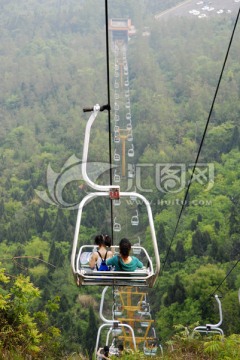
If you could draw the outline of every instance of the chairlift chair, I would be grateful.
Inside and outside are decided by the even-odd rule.
[[[144,327],[149,327],[151,325],[152,321],[151,315],[150,312],[142,312],[141,315],[141,321],[140,323],[141,327],[146,328]]]
[[[133,170],[134,174],[135,172],[135,165],[133,164],[128,164],[129,170]],[[136,201],[137,199],[137,197],[135,196],[130,196],[130,200],[132,201]],[[136,186],[134,191],[136,192]]]
[[[73,242],[71,258],[71,267],[78,286],[87,285],[99,285],[104,286],[108,285],[113,286],[144,286],[153,287],[160,270],[160,261],[151,208],[150,204],[144,196],[138,193],[132,192],[120,192],[119,186],[115,185],[100,185],[93,182],[89,177],[87,173],[87,164],[88,148],[89,144],[91,127],[98,114],[101,109],[99,105],[95,105],[93,110],[86,109],[85,111],[92,111],[91,115],[86,126],[83,150],[82,165],[82,173],[84,181],[95,191],[87,194],[79,204],[78,208],[76,225]],[[81,262],[83,252],[92,252],[95,247],[92,245],[81,245],[80,242],[82,213],[86,205],[93,200],[100,197],[110,198],[110,195],[113,190],[118,192],[119,197],[126,197],[135,196],[145,204],[148,216],[154,254],[154,265],[148,253],[145,248],[141,247],[141,251],[146,263],[146,267],[137,270],[133,272],[115,271],[99,271],[90,268],[88,264]],[[114,218],[113,230],[121,231],[121,225]],[[119,246],[111,246],[117,253],[119,250]],[[106,107],[104,105],[102,112]]]
[[[116,232],[120,232],[121,231],[121,227],[120,223],[117,223],[116,220],[116,216],[114,219],[113,230]]]
[[[139,307],[138,314],[142,316],[141,317],[145,315],[148,316],[149,313],[150,315],[150,304],[146,301],[146,297],[145,300],[139,302],[138,305]]]
[[[138,226],[139,224],[138,210],[136,210],[136,215],[132,216],[131,220],[131,224],[134,226]]]
[[[126,125],[127,130],[131,131],[132,129],[132,125],[130,121],[128,124],[127,122],[127,127]]]
[[[128,164],[128,178],[134,178],[135,176],[135,165],[133,164]],[[134,196],[135,198],[135,195]],[[130,197],[131,199],[131,196]]]
[[[119,177],[121,176],[116,173],[116,168],[114,171],[114,182],[120,182],[121,178]]]
[[[222,313],[222,309],[221,302],[217,294],[214,297],[218,304],[219,310],[219,315],[220,319],[218,323],[216,324],[207,324],[204,326],[198,326],[194,328],[192,335],[193,338],[196,332],[208,334],[218,334],[222,335],[224,334],[222,329],[219,327],[222,323],[223,319]]]
[[[141,246],[140,242],[141,244],[140,237],[138,237],[138,243],[136,243],[135,242],[134,247],[137,247],[133,249],[133,254],[136,255],[140,255],[141,253],[141,251],[140,244]]]
[[[116,148],[114,151],[114,161],[120,161],[120,154],[117,153]]]
[[[131,130],[127,136],[127,140],[130,142],[134,141],[133,140],[133,137],[132,132]]]
[[[161,354],[162,358],[163,356],[163,349],[161,344],[159,344],[159,340],[156,338],[152,338],[154,339],[147,339],[144,343],[143,350],[145,355],[148,356],[155,356],[157,355],[158,347],[159,347]]]
[[[117,199],[113,200],[114,207],[115,206],[120,206],[121,202],[121,200],[120,199]]]
[[[119,317],[122,316],[122,305],[120,304],[113,304],[113,309],[112,311],[114,319],[115,317]]]
[[[128,156],[130,157],[134,157],[134,146],[132,143],[132,147],[128,150]]]
[[[120,119],[119,115],[115,112],[115,114],[114,118],[115,122],[118,122]]]
[[[144,355],[149,356],[156,356],[157,354],[158,347],[157,344],[157,340],[146,340],[144,343],[143,349]]]
[[[106,339],[106,345],[110,344],[109,343],[109,338],[111,334],[113,339],[113,340],[120,335],[121,335],[123,328],[124,328],[131,332],[132,336],[132,340],[134,348],[136,349],[136,342],[134,332],[131,326],[127,324],[123,324],[121,323],[117,320],[112,319],[110,320],[106,318],[105,317],[103,313],[103,308],[105,299],[105,295],[108,289],[108,286],[105,286],[102,292],[99,311],[99,315],[101,319],[104,323],[99,329],[98,331],[96,345],[96,352],[97,350],[100,337],[102,329],[106,327],[108,327],[109,328]],[[122,304],[115,303],[113,306],[113,317],[114,315],[114,310],[120,309],[121,305]]]
[[[131,114],[129,111],[126,115],[126,120],[129,120],[131,124]]]
[[[114,346],[113,340],[114,340],[116,336],[115,333],[117,328],[121,328],[121,329],[125,328],[129,330],[131,334],[132,338],[132,342],[134,350],[135,351],[137,351],[135,335],[133,330],[131,326],[127,324],[123,324],[116,321],[110,321],[112,322],[102,324],[99,328],[98,330],[95,348],[95,352],[96,354],[99,347],[99,343],[102,331],[106,328],[109,328],[106,339],[106,345],[109,346],[110,345],[112,356],[113,355],[119,354],[116,348],[116,346]],[[110,335],[112,335],[112,340],[111,345],[110,344]]]
[[[119,134],[115,134],[114,137],[114,143],[120,143],[120,138]],[[116,161],[117,161],[117,160],[116,159]]]

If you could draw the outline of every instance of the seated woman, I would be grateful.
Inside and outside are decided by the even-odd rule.
[[[96,355],[97,355],[97,360],[101,360],[103,359],[110,360],[109,356],[108,358],[109,354],[109,348],[108,346],[104,346],[104,348],[99,348],[99,349]]]
[[[142,268],[143,264],[139,259],[134,256],[130,256],[131,244],[129,240],[125,238],[124,238],[120,241],[119,246],[119,251],[120,255],[116,255],[111,258],[108,258],[106,262],[107,264],[115,267],[115,271],[125,271],[132,272],[136,270],[138,268]]]
[[[98,250],[92,253],[92,254],[89,260],[89,266],[93,269],[98,269],[100,266],[103,259],[107,259],[112,257],[113,255],[112,251],[109,249],[111,245],[111,237],[107,235],[97,235],[95,238],[95,243],[98,247]]]

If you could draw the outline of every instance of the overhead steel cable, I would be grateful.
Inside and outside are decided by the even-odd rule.
[[[228,277],[236,267],[240,261],[240,257],[234,264],[223,279],[217,286],[212,293],[208,295],[206,300],[205,301],[202,305],[203,308],[207,303],[209,298],[210,298],[216,295],[217,292],[223,283],[225,282]]]
[[[173,241],[176,235],[179,224],[182,214],[187,202],[187,199],[192,181],[198,161],[200,154],[204,141],[207,131],[210,120],[215,103],[218,92],[222,78],[225,68],[229,53],[232,43],[236,28],[238,23],[240,12],[240,6],[238,12],[236,19],[230,39],[225,57],[222,68],[216,88],[215,92],[209,113],[208,117],[203,134],[201,140],[196,158],[189,182],[187,188],[181,208],[177,221],[172,238],[171,239],[164,262],[162,268],[162,273],[164,269],[173,243]]]
[[[108,140],[109,152],[110,176],[110,185],[112,185],[112,170],[111,166],[112,162],[112,150],[111,146],[112,142],[111,135],[111,118],[110,109],[111,111],[110,102],[110,76],[109,55],[109,38],[108,17],[108,0],[105,0],[105,20],[106,40],[106,58],[107,78],[107,98],[109,107],[108,112],[108,127],[109,133]],[[113,203],[111,200],[110,204],[111,222],[111,237],[113,240]]]
[[[240,261],[240,257],[234,264],[228,272],[224,278],[218,285],[215,289],[214,292],[213,292],[208,296],[210,297],[215,295],[217,291],[226,280],[228,277],[232,272],[238,264]]]

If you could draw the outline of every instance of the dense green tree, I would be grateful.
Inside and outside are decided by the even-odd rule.
[[[3,285],[0,295],[0,305],[1,311],[0,315],[1,331],[1,355],[8,358],[14,358],[14,354],[22,354],[23,356],[18,359],[22,359],[32,355],[37,359],[42,359],[48,355],[50,359],[53,355],[57,358],[59,354],[60,344],[60,331],[55,327],[49,326],[48,313],[53,305],[49,302],[48,309],[42,309],[42,311],[36,312],[31,311],[31,305],[40,295],[40,291],[30,282],[29,278],[19,275],[13,280],[8,276],[6,276],[3,268],[1,268],[0,275],[0,280]]]
[[[164,300],[165,305],[168,306],[172,304],[173,303],[177,302],[178,304],[182,304],[184,301],[186,297],[186,292],[184,287],[180,280],[179,276],[177,274],[173,285],[168,287],[167,295],[165,299]]]
[[[160,222],[159,228],[156,235],[157,238],[157,242],[160,253],[164,251],[165,251],[167,243],[167,240],[165,232],[164,225],[161,223]]]
[[[179,262],[184,262],[186,257],[186,254],[183,243],[182,241],[178,241],[176,247],[175,256],[175,260]]]
[[[96,317],[92,307],[89,308],[88,317],[88,326],[86,330],[85,337],[85,352],[89,357],[91,360],[94,351],[96,342],[95,341],[97,333],[98,328],[97,323]]]

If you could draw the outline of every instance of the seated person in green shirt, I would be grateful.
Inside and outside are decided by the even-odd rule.
[[[106,263],[115,267],[115,271],[125,271],[132,272],[136,270],[138,268],[142,268],[143,264],[139,259],[134,256],[130,256],[131,244],[129,240],[125,238],[124,238],[120,241],[119,246],[119,251],[120,255],[116,255],[111,258],[107,259]]]

